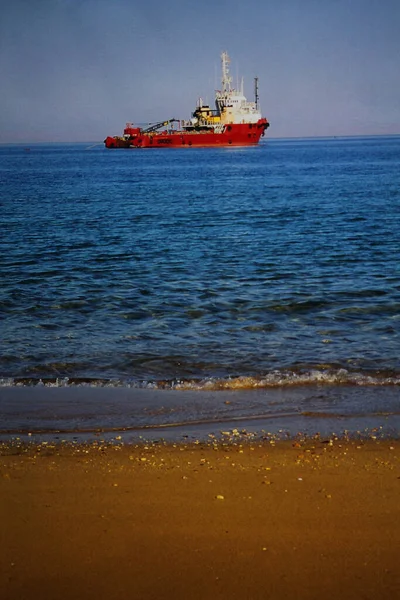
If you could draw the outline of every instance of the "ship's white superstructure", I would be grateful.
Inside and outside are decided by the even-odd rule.
[[[232,78],[229,71],[230,58],[227,52],[223,52],[221,56],[222,64],[222,89],[216,91],[216,107],[221,117],[221,122],[226,123],[256,123],[261,117],[261,113],[256,102],[249,102],[244,95],[243,84],[243,78],[242,80],[240,90],[232,89]]]

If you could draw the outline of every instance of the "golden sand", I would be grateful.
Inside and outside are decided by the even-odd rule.
[[[352,442],[340,439],[279,442],[230,443],[118,446],[103,443],[65,447],[44,443],[27,446],[3,445],[0,463],[1,554],[0,563],[1,596],[2,600],[120,599],[300,599],[394,599],[400,591],[400,442],[392,441]]]

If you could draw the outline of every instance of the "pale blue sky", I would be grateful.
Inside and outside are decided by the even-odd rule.
[[[243,75],[247,99],[253,99],[253,77],[258,74],[260,101],[263,113],[271,122],[269,137],[400,134],[400,0],[129,0],[0,0],[0,142],[71,141],[98,141],[109,135],[120,134],[126,121],[147,122],[171,118],[189,118],[199,96],[213,102],[216,76],[220,76],[220,52],[227,49],[232,59],[232,76]]]

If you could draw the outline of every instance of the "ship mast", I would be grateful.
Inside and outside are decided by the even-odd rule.
[[[228,54],[225,50],[221,55],[222,65],[222,91],[226,93],[231,91],[231,86],[232,78],[229,73],[229,67],[230,59]]]
[[[259,108],[259,104],[258,85],[258,77],[255,77],[254,80],[254,86],[255,100],[255,104],[257,111]]]

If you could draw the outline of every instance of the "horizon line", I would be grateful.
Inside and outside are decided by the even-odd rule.
[[[360,138],[383,137],[395,137],[400,136],[400,132],[398,133],[366,134],[338,134],[326,135],[304,136],[286,136],[282,137],[268,136],[265,140],[260,140],[260,145],[268,141],[300,140],[311,139],[327,139]],[[59,141],[52,140],[48,141],[36,141],[0,142],[0,146],[15,145],[29,145],[52,144],[89,144],[100,145],[104,143],[104,141],[93,140],[75,141]]]

